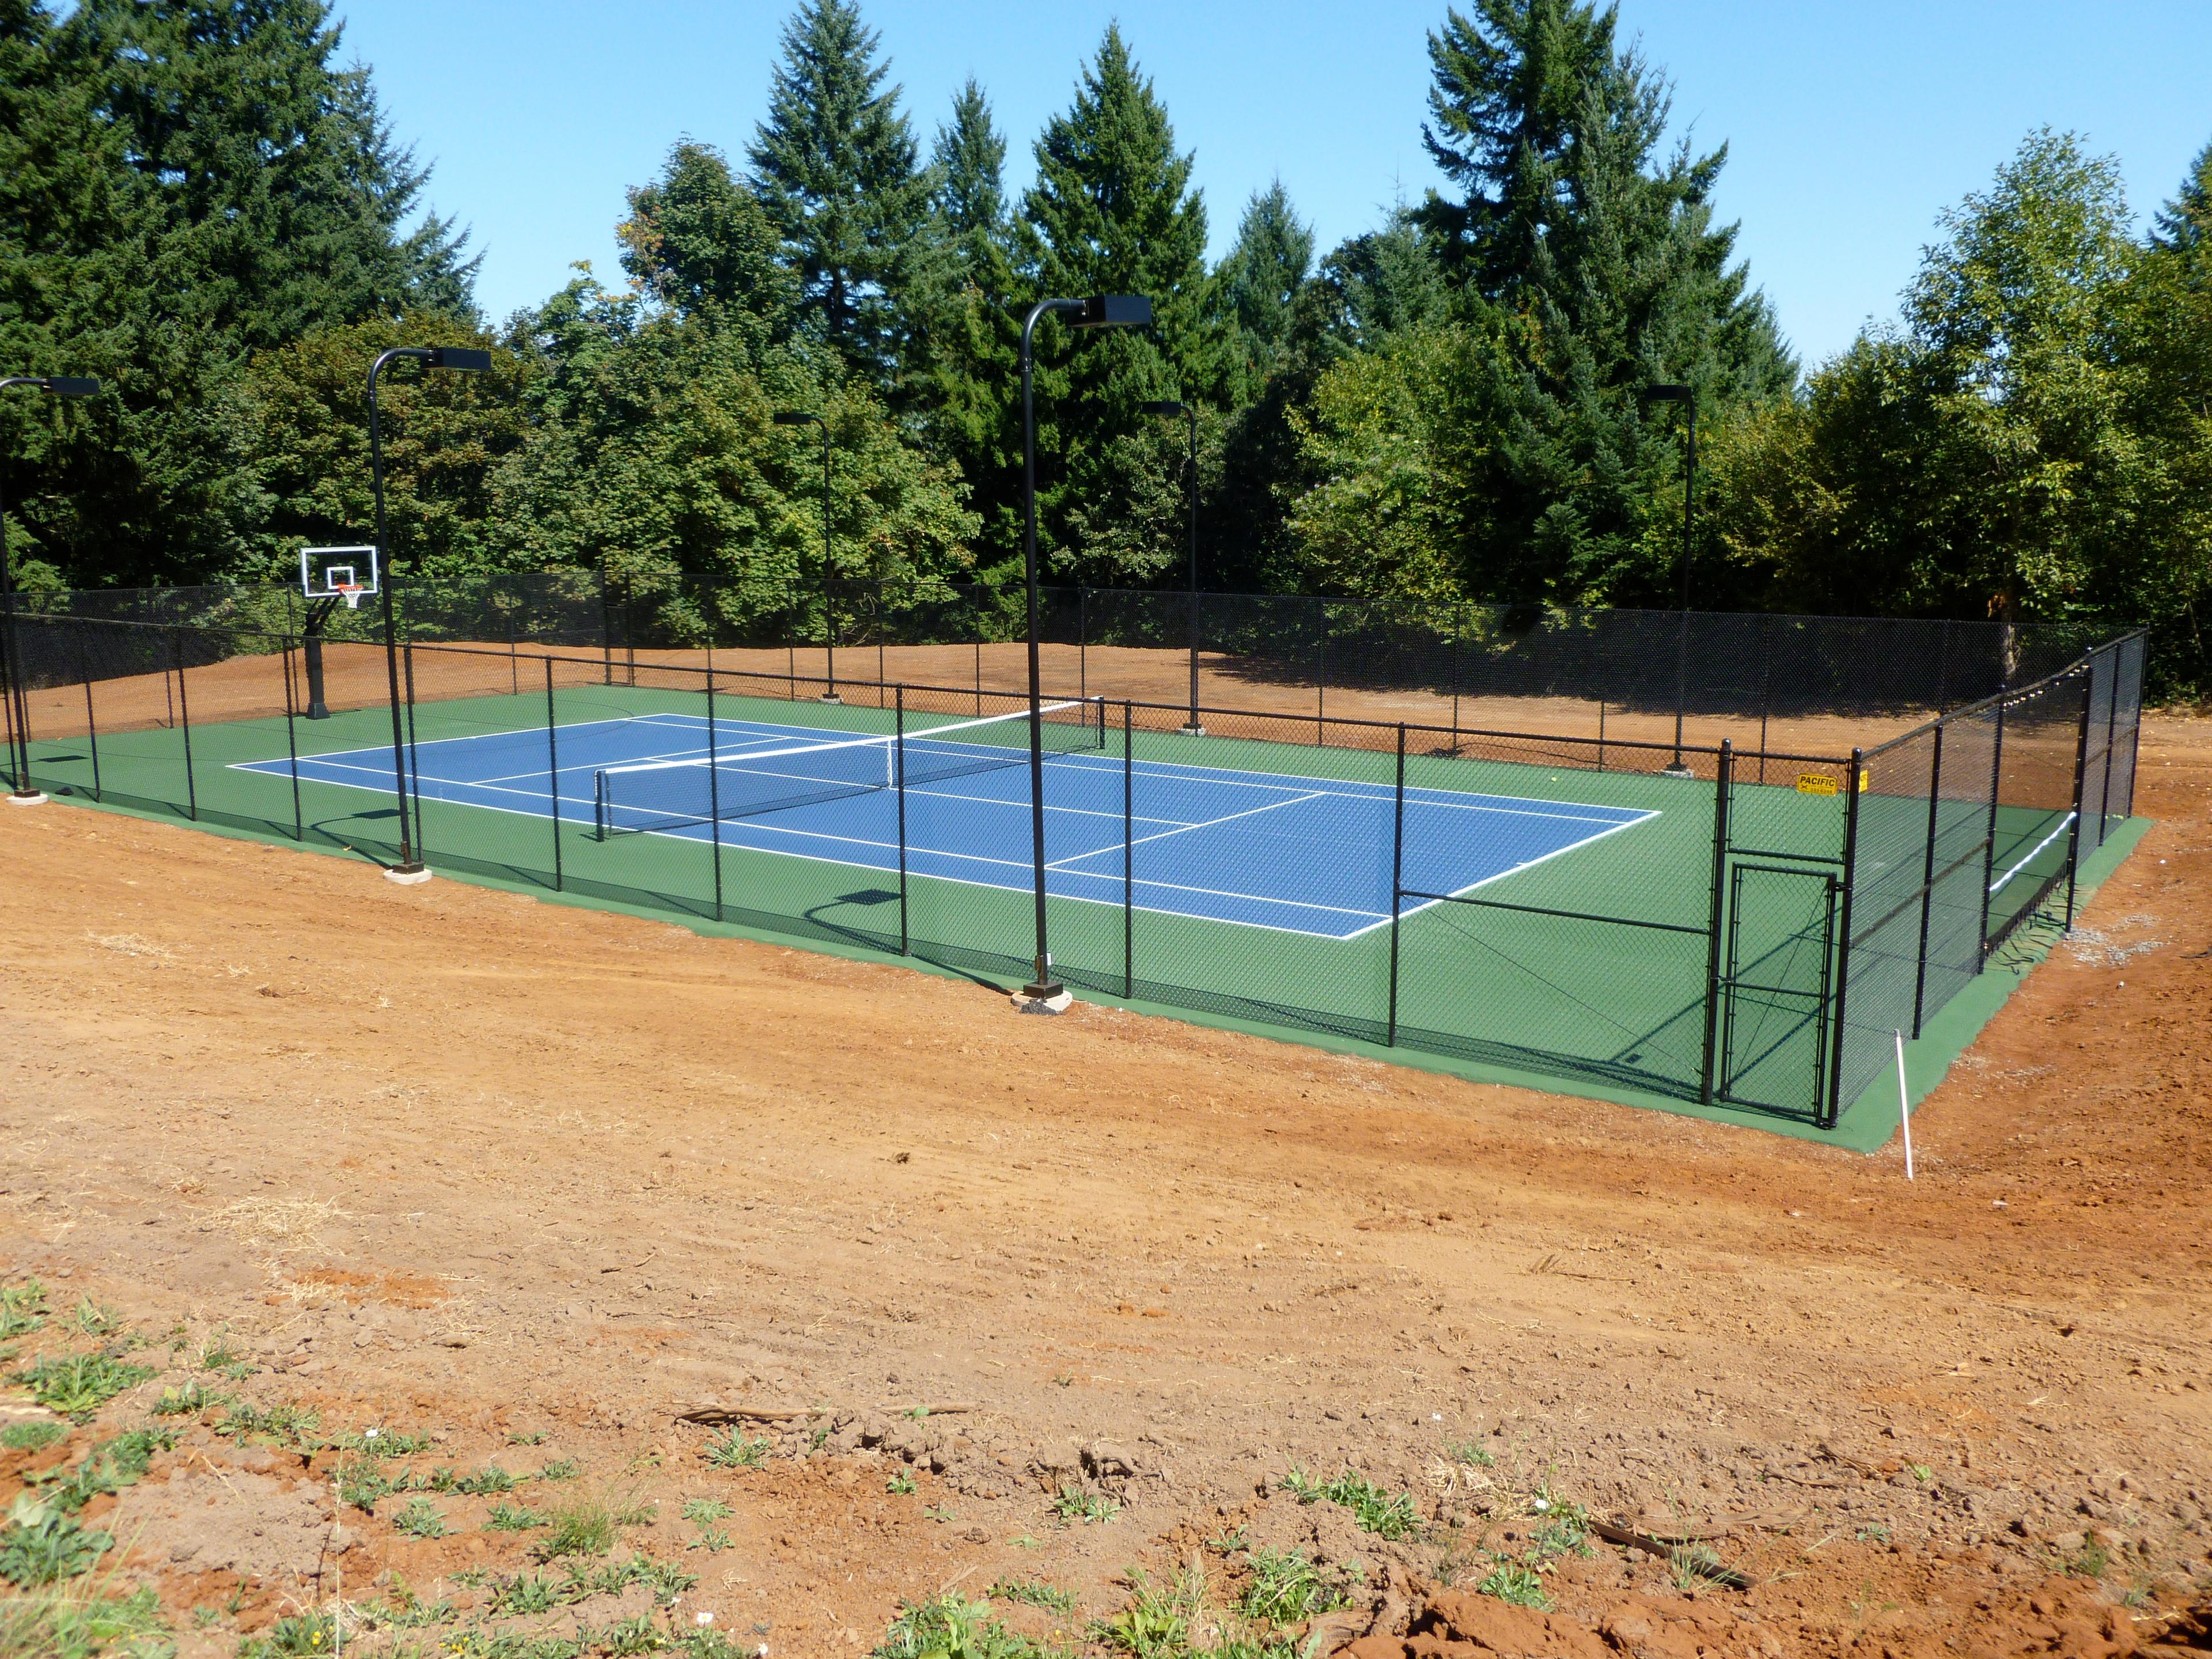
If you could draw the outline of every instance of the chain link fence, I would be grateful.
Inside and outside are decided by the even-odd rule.
[[[1411,611],[1293,599],[1054,592],[1045,609],[1040,799],[1030,793],[1022,595],[994,589],[871,588],[838,596],[811,645],[784,625],[800,612],[708,584],[655,597],[651,627],[591,581],[534,577],[400,593],[404,636],[388,660],[377,613],[314,606],[279,589],[73,596],[12,617],[8,661],[28,716],[29,782],[55,793],[397,860],[403,821],[434,866],[788,937],[912,957],[991,980],[1027,979],[1042,882],[1054,973],[1091,993],[1477,1062],[1584,1086],[1724,1103],[1826,1127],[1882,1073],[1893,1029],[1917,1035],[2031,915],[2070,899],[2080,864],[2130,811],[2145,638],[2108,640],[2027,681],[2066,641],[1978,625],[1596,612]],[[709,803],[623,834],[613,780],[654,767],[689,768],[682,788]],[[1040,803],[1048,824],[1041,862],[1030,840]],[[1188,694],[1194,625],[1201,696]]]

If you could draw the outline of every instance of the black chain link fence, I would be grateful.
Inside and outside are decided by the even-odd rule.
[[[2070,897],[2080,864],[2130,811],[2145,645],[2140,632],[2080,652],[2075,633],[1977,623],[1466,608],[1439,612],[1301,599],[1055,590],[1040,629],[1049,718],[1048,902],[1054,972],[1091,992],[1620,1090],[1729,1103],[1828,1127],[1885,1070],[1893,1029],[1916,1036],[2027,917]],[[822,600],[698,582],[641,598],[556,574],[400,590],[398,749],[377,600],[354,612],[271,587],[53,595],[9,618],[8,668],[27,714],[28,780],[50,791],[396,860],[404,821],[422,855],[446,868],[793,937],[904,955],[1013,983],[1033,972],[1027,746],[982,757],[970,788],[908,787],[906,745],[980,741],[957,724],[1026,710],[1023,595],[983,586],[853,586]],[[661,834],[606,835],[606,769],[651,759],[655,732],[719,780],[725,756],[772,744],[867,740],[888,767],[834,835],[805,826],[785,801],[710,809]]]

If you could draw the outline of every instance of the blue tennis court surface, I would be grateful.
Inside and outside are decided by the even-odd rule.
[[[1389,921],[1395,796],[1390,785],[1144,759],[1131,767],[1129,878],[1134,904],[1147,910],[1346,939]],[[595,823],[595,780],[604,768],[707,757],[707,721],[690,714],[657,714],[561,726],[557,733],[557,790],[544,728],[422,742],[416,755],[422,799],[542,817],[558,815],[589,836]],[[1458,895],[1658,817],[1654,811],[1407,787],[1401,888],[1421,893]],[[907,868],[913,874],[1030,892],[1033,881],[1026,750],[1011,764],[905,790]],[[1124,763],[1119,753],[1094,750],[1046,756],[1048,890],[1058,896],[1121,905],[1124,891]],[[898,794],[878,787],[722,820],[720,844],[893,873],[899,868]],[[744,755],[858,736],[809,726],[717,719],[714,746],[721,766],[742,768]],[[394,780],[388,746],[301,757],[301,779],[389,793]],[[705,842],[717,832],[709,823],[690,823],[650,832]],[[240,769],[289,775],[289,761],[240,763]],[[1425,906],[1407,899],[1403,915]]]

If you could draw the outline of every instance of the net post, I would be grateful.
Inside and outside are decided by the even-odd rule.
[[[726,917],[721,857],[718,748],[715,694],[709,647],[709,661],[705,686],[708,731],[710,823],[710,847],[713,863],[713,888],[715,919],[720,921]],[[604,773],[596,775],[603,787]]]
[[[1124,871],[1124,998],[1133,998],[1133,781],[1132,704],[1126,699],[1123,704],[1122,732],[1123,740]]]
[[[88,645],[81,624],[79,637],[79,650],[81,670],[83,676],[88,720],[88,739],[92,769],[94,799],[97,801],[103,797],[92,677]]]
[[[1939,719],[1934,729],[1923,870],[1923,893],[1917,955],[1915,998],[1911,1038],[1917,1042],[1922,1033],[1929,939],[1931,920],[1936,843],[1939,828],[1940,787],[1944,744],[1948,719]]]
[[[1392,888],[1389,947],[1389,992],[1386,1047],[1395,1046],[1398,1015],[1400,957],[1400,918],[1402,878],[1407,727],[1402,722],[1396,729],[1396,741]]]
[[[2091,666],[2084,672],[2073,797],[2072,823],[2069,833],[2067,861],[2067,888],[2063,933],[2071,934],[2075,908],[2081,822],[2086,781],[2086,759],[2091,729],[2096,678],[2094,655],[2090,659]]]
[[[1984,866],[1981,881],[1980,920],[1978,935],[1978,965],[1986,965],[1989,951],[1989,926],[1990,891],[1994,873],[1995,838],[2001,786],[2006,704],[2004,690],[2001,690],[1996,707],[1996,723],[1991,761],[1984,845]]]
[[[905,744],[904,739],[904,686],[902,683],[896,688],[894,750],[894,777],[896,796],[900,918],[900,955],[910,954],[909,925]]]
[[[550,653],[544,657],[547,725],[549,794],[550,809],[555,891],[564,891],[562,843],[554,660]],[[599,781],[595,774],[595,814]]]
[[[1722,943],[1732,786],[1733,741],[1723,738],[1718,752],[1715,787],[1711,880],[1710,899],[1705,1020],[1700,1079],[1700,1101],[1705,1104],[1712,1103],[1717,1067],[1722,978]]]
[[[1840,1113],[1844,1051],[1847,1038],[1845,1018],[1851,939],[1850,933],[1856,885],[1856,855],[1859,823],[1863,750],[1855,746],[1850,754],[1846,793],[1847,804],[1843,860],[1844,878],[1833,985],[1833,1016],[1829,1069],[1828,1097],[1820,1127],[1833,1128]]]
[[[187,795],[188,817],[197,822],[196,783],[193,772],[188,699],[186,688],[183,627],[179,626],[172,635],[177,676],[178,705],[182,738]]]

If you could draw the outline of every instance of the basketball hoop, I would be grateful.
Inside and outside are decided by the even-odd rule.
[[[337,584],[334,588],[335,592],[343,599],[349,610],[357,610],[365,588],[360,584]]]

